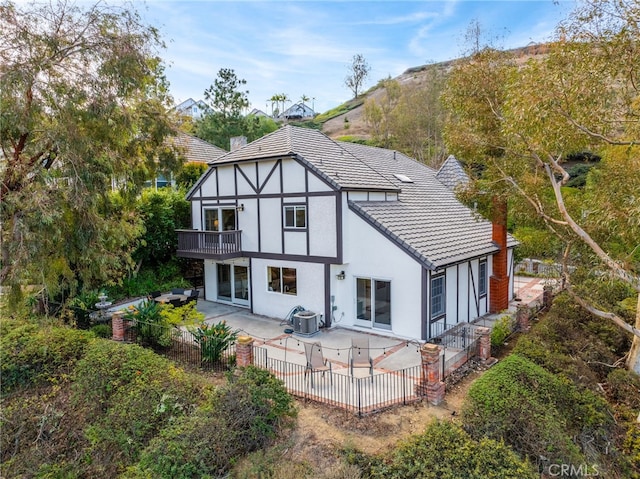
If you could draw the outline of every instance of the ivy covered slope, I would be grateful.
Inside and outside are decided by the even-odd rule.
[[[225,385],[215,387],[205,376],[188,373],[149,350],[94,337],[93,333],[56,326],[16,320],[3,322],[1,328],[2,417],[0,423],[1,477],[214,477],[226,473],[236,460],[251,451],[265,447],[274,439],[280,429],[290,426],[295,413],[292,400],[281,384],[266,371],[249,368],[229,378]]]
[[[526,457],[541,470],[554,464],[569,464],[588,467],[590,472],[608,478],[640,478],[640,425],[636,421],[640,404],[640,377],[624,369],[620,359],[629,346],[629,338],[613,324],[605,323],[587,313],[564,294],[556,298],[552,308],[529,333],[521,336],[512,354],[488,371],[471,386],[462,416],[463,426],[474,439],[487,438],[503,442],[522,457]],[[611,285],[600,293],[613,298],[626,296],[626,291]]]

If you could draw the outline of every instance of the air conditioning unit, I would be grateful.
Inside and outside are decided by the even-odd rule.
[[[293,322],[294,332],[304,335],[309,336],[314,334],[318,332],[318,314],[314,312],[310,311],[300,311],[294,315]]]

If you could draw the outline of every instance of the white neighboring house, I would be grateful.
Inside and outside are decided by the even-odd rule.
[[[193,230],[179,230],[178,256],[204,259],[205,299],[247,307],[255,313],[283,319],[297,304],[320,314],[325,325],[372,329],[400,337],[427,340],[462,322],[468,322],[488,312],[504,310],[513,294],[512,264],[515,241],[507,237],[505,228],[497,229],[458,201],[453,192],[436,178],[436,171],[398,152],[332,140],[317,130],[287,126],[210,162],[210,168],[186,195],[192,205]],[[502,271],[494,271],[494,264],[503,264]]]
[[[173,107],[176,111],[183,115],[192,117],[195,121],[196,120],[200,119],[209,109],[208,105],[202,100],[197,101],[190,98]]]
[[[313,118],[315,116],[315,112],[307,105],[300,102],[293,105],[287,109],[277,117],[280,119],[285,119],[289,120]]]

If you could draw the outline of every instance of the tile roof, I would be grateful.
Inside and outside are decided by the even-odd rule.
[[[225,155],[211,162],[212,167],[219,164],[231,163],[269,158],[293,156],[304,162],[313,170],[338,189],[358,189],[396,191],[397,186],[372,168],[368,164],[345,149],[342,142],[336,142],[317,130],[287,125],[259,139]]]
[[[343,146],[365,161],[372,167],[395,183],[401,190],[398,202],[349,202],[350,208],[381,230],[427,266],[431,268],[435,268],[497,251],[497,247],[492,241],[492,227],[490,222],[482,218],[460,202],[452,191],[439,181],[435,170],[410,158],[399,152],[361,145],[349,143]],[[404,183],[393,175],[398,174],[408,176],[414,183]]]
[[[453,191],[445,186],[437,177],[437,171],[396,151],[333,140],[317,130],[294,127],[288,125],[239,149],[210,162],[211,167],[221,164],[288,156],[292,156],[303,162],[338,189],[355,189],[395,191],[399,192],[399,201],[385,201],[371,202],[349,201],[349,208],[377,228],[427,267],[433,269],[468,259],[495,252],[499,249],[492,241],[491,224],[458,201]],[[403,182],[396,174],[410,177],[412,183]],[[509,237],[509,246],[515,246],[516,242]]]
[[[169,139],[171,143],[179,148],[188,162],[196,162],[207,163],[227,153],[225,150],[196,137],[179,131],[176,136]]]
[[[460,163],[453,155],[450,155],[441,166],[436,175],[437,178],[446,186],[452,190],[459,186],[464,186],[468,184],[470,180],[469,177]]]

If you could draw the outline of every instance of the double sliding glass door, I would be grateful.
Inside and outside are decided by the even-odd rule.
[[[356,324],[362,326],[375,327],[385,329],[391,329],[391,287],[389,281],[385,281],[367,278],[356,278]]]
[[[249,268],[245,266],[226,264],[217,264],[217,300],[245,306],[249,306]]]

